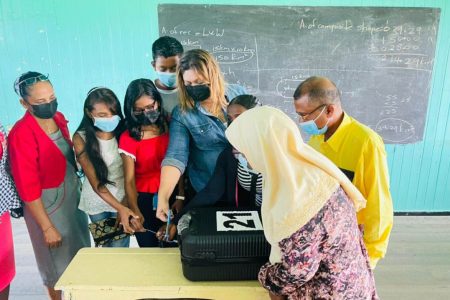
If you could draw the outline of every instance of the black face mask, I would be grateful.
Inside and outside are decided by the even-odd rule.
[[[36,105],[31,105],[33,115],[41,119],[48,119],[53,118],[57,110],[58,105],[57,100],[57,98],[49,103],[42,104]]]
[[[209,85],[204,84],[202,85],[191,86],[186,86],[186,90],[188,94],[194,101],[195,102],[201,102],[209,98],[211,94]]]
[[[156,123],[158,120],[160,116],[160,112],[156,110],[152,111],[144,112],[143,113],[138,115],[134,115],[136,119],[139,124],[144,126],[148,125],[152,125]]]

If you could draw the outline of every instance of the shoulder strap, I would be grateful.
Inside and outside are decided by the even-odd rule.
[[[82,138],[85,143],[86,141],[86,135],[85,131],[77,131],[76,133]]]

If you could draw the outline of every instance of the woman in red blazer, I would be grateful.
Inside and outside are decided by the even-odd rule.
[[[26,110],[24,117],[15,124],[8,137],[11,168],[14,181],[20,197],[25,204],[24,217],[27,225],[41,277],[48,290],[51,299],[61,299],[61,292],[54,290],[54,286],[71,260],[80,248],[90,246],[86,215],[78,209],[80,190],[80,182],[77,176],[74,155],[65,117],[57,109],[58,104],[53,87],[47,76],[37,72],[26,72],[15,81],[15,91],[21,97],[20,102]]]

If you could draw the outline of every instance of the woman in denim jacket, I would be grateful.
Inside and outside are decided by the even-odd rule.
[[[204,188],[212,175],[219,155],[228,144],[224,133],[227,125],[226,107],[227,101],[224,80],[217,62],[209,52],[199,49],[195,49],[186,52],[181,58],[177,72],[177,82],[179,89],[179,105],[173,110],[170,126],[170,142],[165,158],[162,163],[161,182],[158,194],[158,200],[157,217],[164,221],[167,220],[169,198],[173,191],[180,177],[187,168],[192,188],[197,192]]]

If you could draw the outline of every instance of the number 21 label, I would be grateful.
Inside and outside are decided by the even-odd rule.
[[[216,211],[217,231],[248,231],[263,230],[262,224],[257,211]]]

